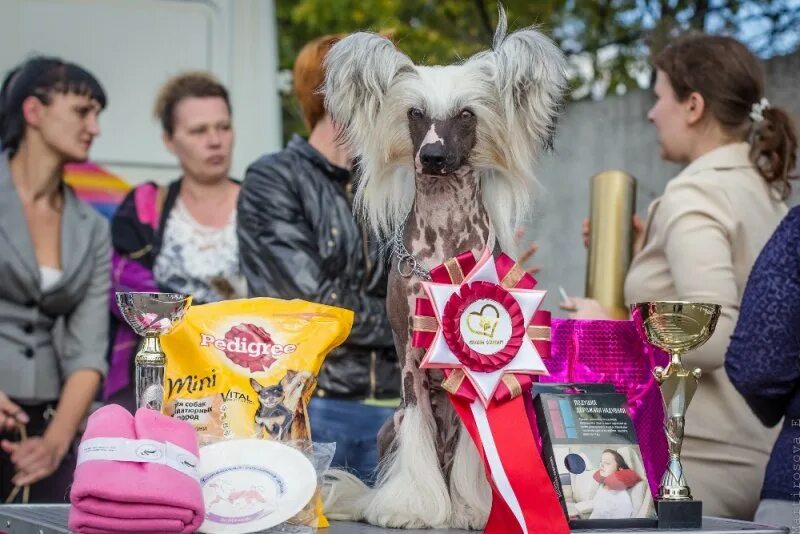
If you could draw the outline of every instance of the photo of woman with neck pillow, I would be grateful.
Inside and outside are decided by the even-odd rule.
[[[601,485],[593,500],[594,506],[589,519],[614,519],[629,518],[634,516],[634,506],[628,490],[638,484],[642,479],[634,470],[629,467],[623,458],[618,452],[611,449],[606,449],[601,453],[600,467],[593,475],[594,480]]]

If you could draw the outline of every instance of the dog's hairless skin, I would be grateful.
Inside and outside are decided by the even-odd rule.
[[[489,237],[489,217],[482,203],[479,181],[469,166],[469,152],[475,144],[475,116],[465,109],[449,120],[434,121],[423,115],[409,112],[409,129],[414,148],[417,173],[415,178],[416,194],[412,210],[406,222],[404,240],[406,248],[421,264],[429,269],[462,252],[471,250],[478,256],[482,253]],[[458,419],[441,385],[443,373],[436,369],[419,369],[424,350],[411,347],[412,323],[416,298],[424,295],[419,277],[402,277],[397,268],[397,258],[393,258],[393,267],[389,276],[387,302],[388,316],[393,329],[402,373],[403,405],[417,405],[424,411],[430,410],[436,428],[436,445],[440,466],[447,481],[459,432]],[[379,433],[379,456],[383,455],[390,447],[403,416],[402,407]],[[437,157],[425,157],[434,153]]]
[[[347,473],[335,471],[325,504],[329,518],[359,520],[386,527],[416,528],[439,527],[481,529],[487,523],[492,497],[481,458],[442,387],[443,371],[419,368],[425,351],[411,346],[416,299],[423,295],[422,281],[426,271],[468,250],[480,257],[487,245],[495,255],[512,243],[515,226],[530,207],[530,185],[536,182],[533,168],[540,149],[551,142],[555,118],[566,81],[564,56],[549,39],[532,27],[507,35],[507,20],[502,8],[492,49],[477,54],[457,65],[417,66],[389,40],[363,31],[346,37],[332,47],[325,58],[325,106],[335,123],[342,127],[341,136],[359,159],[362,174],[356,193],[356,207],[375,231],[395,245],[387,291],[387,310],[402,373],[402,406],[380,431],[377,441],[381,460],[376,488],[369,488]]]

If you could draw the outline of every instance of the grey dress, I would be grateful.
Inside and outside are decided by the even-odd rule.
[[[64,379],[78,369],[94,369],[105,375],[109,317],[110,262],[111,258],[109,228],[106,220],[92,208],[78,199],[70,187],[66,186],[61,231],[62,275],[55,285],[43,292],[40,271],[20,200],[10,176],[7,153],[0,154],[0,390],[13,399],[24,404],[38,404],[57,400]],[[54,327],[63,317],[63,334],[54,336]]]

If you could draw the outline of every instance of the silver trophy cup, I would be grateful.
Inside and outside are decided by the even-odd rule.
[[[191,296],[173,293],[155,293],[117,292],[116,301],[123,317],[133,330],[144,339],[135,356],[135,369],[136,405],[138,409],[142,407],[162,412],[164,399],[164,383],[166,356],[161,347],[159,336],[168,333],[174,329],[183,318],[191,303]]]

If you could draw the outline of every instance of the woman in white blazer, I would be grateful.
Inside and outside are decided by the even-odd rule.
[[[651,203],[640,249],[636,252],[625,281],[625,298],[628,303],[658,300],[680,300],[721,304],[722,312],[714,335],[705,345],[683,357],[686,366],[702,368],[703,377],[687,414],[682,455],[688,483],[696,499],[703,501],[704,514],[751,519],[757,507],[765,468],[777,432],[762,425],[730,382],[724,368],[725,353],[739,313],[740,302],[755,259],[788,210],[784,201],[789,194],[797,141],[789,115],[764,99],[765,81],[761,62],[742,44],[727,36],[693,35],[677,40],[656,57],[656,103],[647,115],[657,131],[662,158],[689,165],[668,183],[663,196]],[[608,318],[606,311],[594,300],[573,298],[563,304],[575,318]]]
[[[17,486],[31,485],[31,502],[64,502],[74,466],[73,442],[79,426],[94,399],[106,367],[110,249],[109,232],[105,218],[77,198],[72,190],[63,183],[63,168],[66,163],[86,160],[93,139],[99,134],[98,115],[106,103],[105,93],[96,79],[81,67],[55,58],[34,57],[8,74],[0,90],[0,243],[0,434],[0,497],[4,498]],[[26,425],[28,440],[19,441],[18,427]]]

